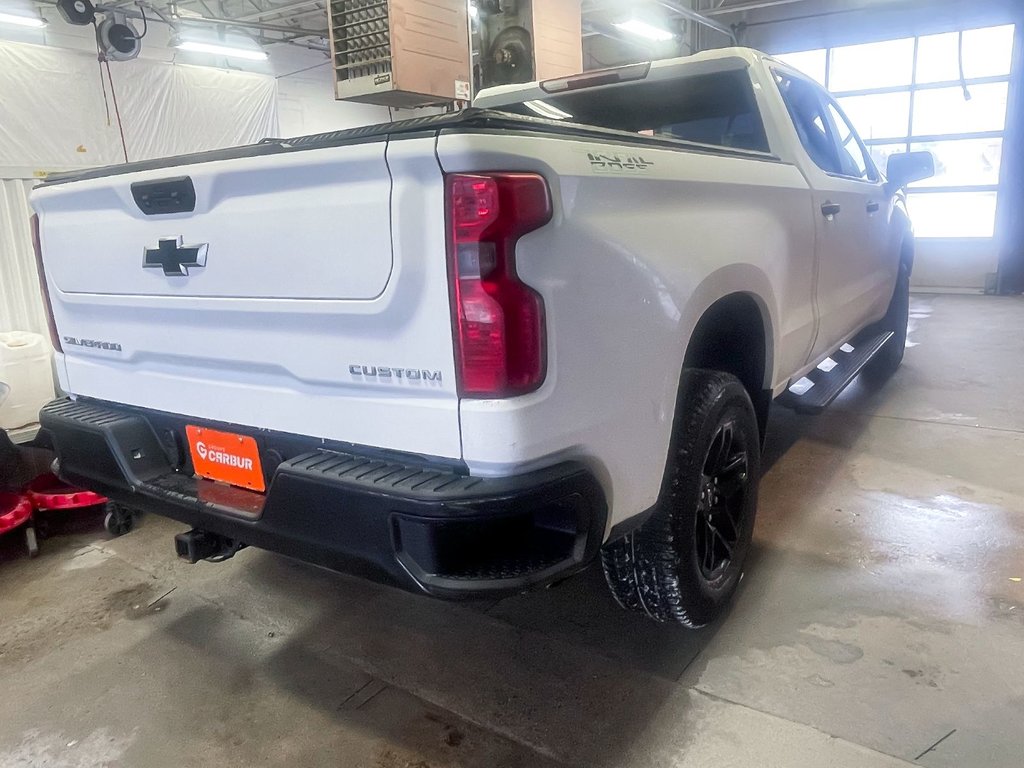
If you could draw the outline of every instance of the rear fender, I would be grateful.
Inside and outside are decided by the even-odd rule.
[[[686,304],[681,323],[681,347],[678,360],[683,360],[698,323],[715,303],[732,294],[743,294],[752,299],[760,311],[765,334],[765,365],[763,389],[771,389],[775,376],[775,351],[778,345],[778,305],[768,277],[762,270],[749,264],[736,263],[727,265],[707,276],[696,288],[690,301]]]

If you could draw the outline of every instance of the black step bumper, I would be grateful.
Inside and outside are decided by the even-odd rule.
[[[595,477],[582,465],[572,461],[514,477],[474,478],[453,464],[414,457],[390,455],[346,445],[325,445],[323,441],[90,401],[64,399],[47,404],[39,416],[59,458],[60,474],[66,481],[98,491],[124,503],[244,543],[337,570],[389,582],[442,597],[509,594],[556,581],[590,562],[602,543],[607,515],[605,497]],[[265,496],[194,477],[184,438],[185,422],[250,435],[257,440],[269,482]]]

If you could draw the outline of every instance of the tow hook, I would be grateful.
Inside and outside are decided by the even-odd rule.
[[[184,533],[175,535],[175,548],[177,556],[193,565],[201,560],[220,562],[229,558],[247,545],[243,543],[208,531],[194,529]]]

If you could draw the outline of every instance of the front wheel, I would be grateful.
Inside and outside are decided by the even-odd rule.
[[[760,442],[757,418],[748,393],[733,375],[715,371],[693,369],[683,371],[678,409],[663,488],[654,514],[638,529],[602,549],[602,560],[606,581],[620,606],[642,612],[658,622],[674,621],[694,629],[705,625],[720,617],[739,584],[750,545],[756,511],[760,466]]]

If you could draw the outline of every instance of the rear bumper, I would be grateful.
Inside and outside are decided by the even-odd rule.
[[[265,496],[194,477],[184,435],[185,417],[87,401],[57,400],[44,407],[40,418],[53,443],[64,479],[128,504],[234,540],[337,570],[393,583],[441,597],[508,594],[551,583],[584,566],[594,557],[603,540],[607,511],[604,495],[594,476],[581,464],[569,462],[522,475],[502,478],[472,478],[455,466],[422,458],[386,456],[352,446],[327,446],[318,440],[249,429],[235,425],[197,424],[254,436],[259,446],[269,486]]]

